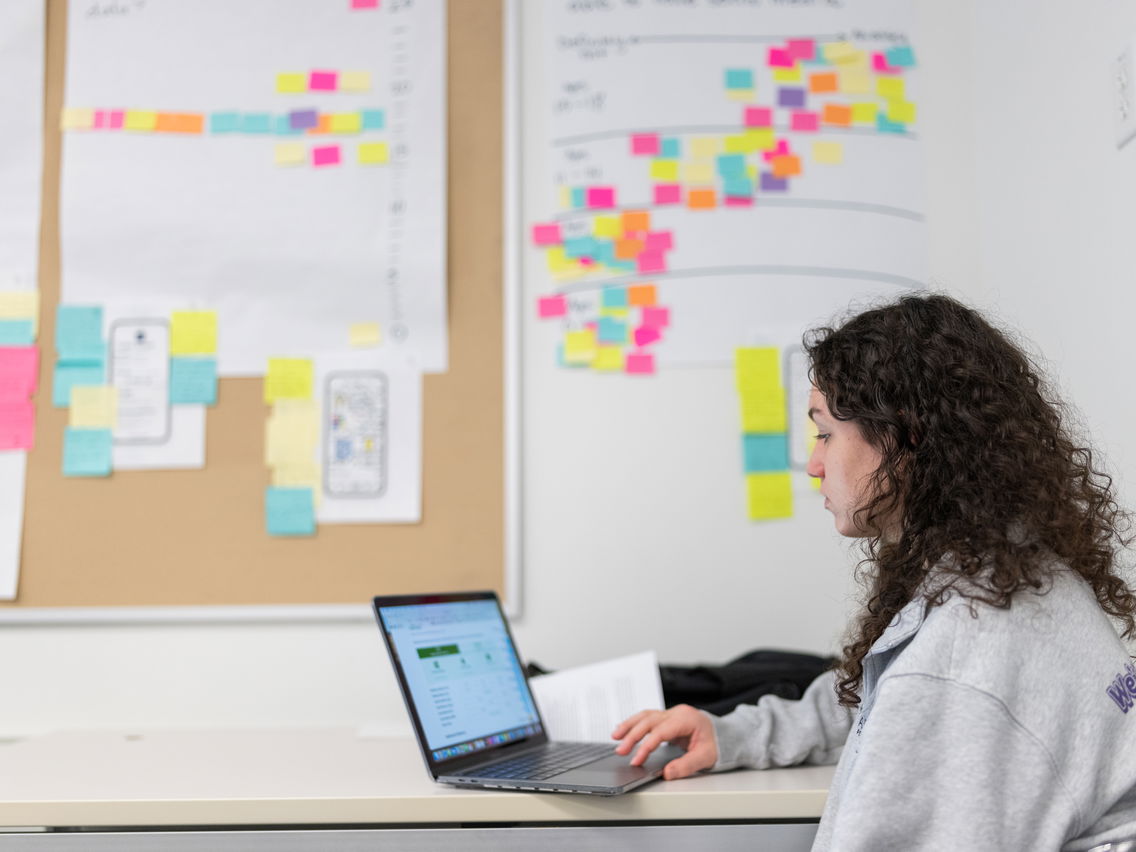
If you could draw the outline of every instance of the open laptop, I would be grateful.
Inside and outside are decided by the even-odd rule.
[[[439,782],[468,787],[606,795],[618,795],[659,777],[666,763],[683,753],[681,748],[665,745],[657,749],[643,766],[632,767],[627,756],[614,755],[614,744],[550,742],[495,593],[490,591],[374,597],[374,608],[429,774]]]

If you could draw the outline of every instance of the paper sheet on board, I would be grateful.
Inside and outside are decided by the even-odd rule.
[[[17,596],[24,507],[24,492],[26,472],[26,452],[18,450],[0,452],[0,600],[12,600]]]

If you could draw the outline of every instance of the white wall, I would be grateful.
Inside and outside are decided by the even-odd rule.
[[[1039,344],[1124,479],[1136,480],[1136,436],[1124,427],[1136,409],[1124,386],[1129,369],[1125,331],[1131,325],[1134,218],[1125,194],[1136,185],[1136,144],[1118,153],[1113,146],[1106,61],[1136,29],[1136,6],[1118,1],[1093,4],[1093,15],[1077,14],[1084,6],[1050,0],[1000,0],[996,3],[921,1],[918,40],[924,71],[920,121],[928,155],[931,268],[937,282],[993,309]],[[682,408],[678,445],[702,456],[699,474],[674,482],[663,463],[644,472],[641,502],[616,501],[602,487],[585,493],[561,487],[589,464],[587,452],[545,447],[532,435],[525,455],[544,454],[529,470],[523,614],[516,624],[517,641],[531,658],[551,667],[654,646],[664,660],[716,660],[762,644],[831,651],[848,605],[850,556],[822,512],[740,535],[712,519],[690,530],[706,491],[737,466],[734,392],[728,373],[704,369],[663,375],[652,389],[566,384],[569,393],[620,395],[652,417],[665,418]],[[407,728],[375,627],[363,616],[352,623],[66,627],[0,627],[0,737],[61,728],[373,724],[383,731]],[[633,425],[603,424],[606,453],[633,457],[642,443]],[[743,557],[726,566],[706,557],[706,542],[726,536]],[[583,500],[591,516],[608,518],[603,529],[576,523]],[[660,531],[656,542],[620,534],[621,529]],[[598,435],[581,434],[580,448]]]

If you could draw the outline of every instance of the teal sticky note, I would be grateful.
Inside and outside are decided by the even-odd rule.
[[[68,345],[58,348],[58,362],[72,366],[102,366],[106,360],[107,347],[104,342],[76,345]]]
[[[680,142],[679,138],[669,137],[660,140],[660,145],[658,157],[670,159],[677,159],[681,157],[680,146]]]
[[[564,250],[565,256],[570,258],[587,257],[592,257],[596,249],[596,240],[590,236],[576,237],[564,239]]]
[[[725,84],[727,89],[742,90],[754,89],[754,81],[752,69],[726,69],[725,74]]]
[[[266,491],[266,523],[268,535],[277,536],[311,536],[315,534],[314,496],[311,488],[277,487],[268,487]]]
[[[189,357],[178,356],[170,358],[169,395],[171,404],[201,404],[212,405],[216,403],[217,387],[217,363],[215,358]]]
[[[787,433],[778,434],[743,434],[744,471],[748,473],[789,470],[789,450]]]
[[[209,122],[209,130],[213,133],[225,133],[238,132],[241,127],[241,115],[236,112],[215,112],[210,115]]]
[[[890,48],[885,52],[885,59],[888,66],[895,67],[912,67],[916,64],[913,49],[909,46],[904,45]]]
[[[892,133],[897,133],[901,134],[906,132],[907,128],[906,124],[898,122],[893,122],[886,118],[882,111],[877,114],[877,130],[881,132]]]
[[[626,343],[628,338],[626,322],[612,317],[600,317],[597,326],[597,340],[602,343],[609,343],[622,344]]]
[[[271,114],[265,113],[246,113],[240,116],[239,132],[251,134],[269,134],[273,132],[273,118]]]
[[[730,177],[723,181],[723,194],[730,197],[745,197],[752,196],[754,192],[753,182],[745,177]]]
[[[602,298],[601,305],[605,308],[624,308],[628,307],[628,296],[627,289],[623,287],[605,287],[602,292]]]
[[[20,346],[35,345],[35,329],[32,319],[2,319],[0,323],[0,346]]]
[[[575,187],[571,189],[571,207],[583,208],[586,204],[586,191],[584,187]]]
[[[52,393],[52,404],[56,407],[69,407],[72,386],[96,386],[105,384],[105,371],[103,365],[56,363],[54,371]]]
[[[303,134],[305,130],[292,127],[291,119],[289,114],[276,116],[274,123],[275,135],[285,135],[290,136]]]
[[[717,155],[716,162],[717,172],[724,177],[744,177],[747,175],[746,166],[746,159],[744,154],[736,153]]]
[[[65,431],[63,454],[63,472],[65,476],[86,477],[106,477],[112,473],[112,434],[110,429],[88,429],[67,427]]]
[[[610,264],[615,261],[615,252],[614,241],[607,239],[595,239],[596,244],[593,254],[594,260],[599,263]]]
[[[55,338],[57,351],[62,352],[86,347],[103,345],[102,329],[103,323],[103,311],[101,306],[79,305],[61,305],[57,308],[56,319]]]
[[[385,124],[385,118],[384,111],[380,109],[365,109],[360,111],[361,119],[361,125],[363,130],[380,130],[384,128]]]

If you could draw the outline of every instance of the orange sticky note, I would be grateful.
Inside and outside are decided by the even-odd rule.
[[[839,104],[827,104],[823,107],[822,116],[822,121],[826,124],[842,126],[848,126],[852,124],[853,118],[853,112],[850,106]]]
[[[691,209],[711,209],[717,206],[716,192],[712,189],[693,189],[688,192],[687,199],[687,206]]]
[[[650,213],[647,211],[625,211],[621,216],[623,231],[625,233],[645,232],[650,230]]]
[[[642,284],[640,285],[633,285],[628,288],[628,303],[632,306],[652,306],[656,305],[657,293],[655,284]]]
[[[615,247],[614,252],[616,260],[631,260],[636,259],[643,250],[645,245],[642,240],[632,239],[620,239],[615,242]]]
[[[801,169],[800,158],[795,155],[783,155],[772,158],[771,163],[773,176],[776,178],[784,178],[801,174]]]
[[[316,126],[308,130],[308,134],[327,134],[332,132],[332,122],[333,118],[332,114],[320,114],[318,117],[318,122]]]
[[[815,73],[809,76],[809,90],[813,93],[821,93],[836,92],[838,89],[838,75],[834,72]]]

